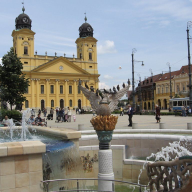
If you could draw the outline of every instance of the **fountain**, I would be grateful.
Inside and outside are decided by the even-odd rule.
[[[81,82],[79,79],[79,88],[90,102],[91,105],[93,110],[96,111],[97,116],[92,118],[90,122],[91,122],[93,126],[97,133],[99,141],[99,146],[98,159],[99,163],[98,184],[98,191],[114,191],[114,186],[112,181],[105,181],[108,180],[114,180],[113,166],[112,157],[112,151],[109,144],[112,139],[113,130],[115,129],[115,126],[117,122],[118,117],[116,116],[111,115],[111,113],[116,107],[120,98],[124,96],[124,94],[128,92],[129,88],[129,84],[127,87],[123,82],[123,89],[120,90],[119,84],[118,87],[117,85],[118,92],[114,86],[113,89],[113,93],[112,91],[108,91],[104,89],[104,93],[103,91],[97,89],[95,94],[93,89],[89,90],[87,84],[85,89],[81,84]]]
[[[15,126],[11,119],[9,127],[1,127],[0,130],[0,143],[0,190],[14,190],[21,191],[27,188],[33,191],[43,191],[46,187],[40,184],[43,179],[54,178],[54,179],[58,178],[75,177],[74,170],[80,170],[80,162],[78,154],[78,145],[81,134],[75,131],[67,129],[61,129],[33,126],[29,126],[26,124],[26,120],[30,114],[30,110],[23,111],[22,126]],[[60,183],[55,185],[50,186],[50,189],[57,190],[61,188],[67,188],[69,184]]]

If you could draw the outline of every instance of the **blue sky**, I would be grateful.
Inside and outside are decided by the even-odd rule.
[[[75,41],[79,35],[78,28],[84,21],[84,12],[87,12],[87,22],[91,24],[94,29],[94,36],[98,41],[98,68],[100,75],[100,88],[108,88],[123,82],[127,82],[128,78],[132,79],[132,68],[131,57],[132,49],[136,47],[135,60],[144,61],[145,66],[141,68],[141,63],[135,61],[135,83],[139,79],[138,74],[143,78],[150,76],[149,68],[156,74],[168,70],[167,61],[171,64],[172,70],[176,70],[180,69],[182,65],[188,65],[187,54],[187,37],[186,30],[188,21],[192,20],[192,0],[138,0],[134,1],[130,0],[99,0],[95,1],[87,0],[72,0],[68,1],[64,0],[32,0],[24,0],[26,12],[32,20],[32,30],[36,32],[35,39],[35,51],[37,50],[38,54],[44,54],[46,50],[50,56],[57,52],[58,56],[62,56],[65,52],[67,57],[72,57],[73,53],[76,55],[76,46]],[[8,51],[12,45],[12,39],[11,34],[15,27],[15,18],[21,13],[22,5],[20,0],[1,0],[0,22],[1,27],[0,36],[0,58]],[[122,69],[118,69],[120,65]]]

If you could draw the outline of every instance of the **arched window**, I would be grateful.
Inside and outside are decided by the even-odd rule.
[[[25,102],[25,108],[29,108],[29,101],[27,99]]]
[[[54,107],[54,100],[51,100],[51,107]]]
[[[89,60],[92,60],[92,53],[89,53]]]
[[[72,100],[69,100],[69,104],[71,108],[72,106]]]
[[[24,46],[24,54],[27,55],[28,55],[28,47],[26,46]]]
[[[82,59],[82,53],[80,53],[80,59]]]
[[[63,94],[63,85],[60,85],[60,94]]]
[[[69,86],[69,94],[72,94],[72,86]]]

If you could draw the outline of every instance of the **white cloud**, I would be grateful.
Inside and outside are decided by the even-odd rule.
[[[118,52],[117,51],[115,48],[115,46],[114,41],[106,40],[104,43],[104,45],[98,45],[97,49],[98,53],[99,54],[114,53]]]
[[[113,77],[109,75],[104,75],[104,78],[107,79],[113,79]]]
[[[150,0],[146,0],[144,1],[137,1],[136,4],[143,7],[143,10],[151,11],[156,13],[163,14],[166,16],[170,16],[175,18],[178,20],[189,20],[191,17],[191,7],[185,2],[187,1],[179,0],[166,0],[158,1]]]
[[[99,82],[99,89],[105,89],[103,88],[108,89],[110,88],[108,85],[107,86],[105,82]]]

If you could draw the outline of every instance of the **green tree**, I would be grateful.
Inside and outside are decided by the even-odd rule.
[[[9,52],[3,56],[2,61],[2,65],[0,65],[0,82],[1,96],[0,94],[1,101],[5,101],[9,103],[11,106],[11,111],[13,105],[19,105],[27,99],[22,95],[26,92],[27,87],[29,86],[29,82],[28,79],[26,79],[24,74],[22,73],[23,65],[20,60],[14,52],[14,51],[13,47],[11,47]]]

